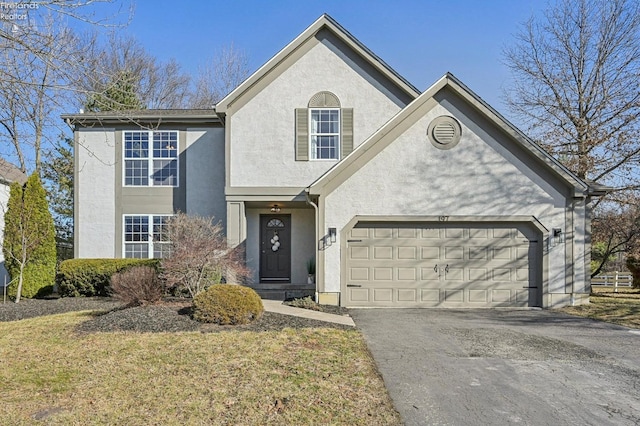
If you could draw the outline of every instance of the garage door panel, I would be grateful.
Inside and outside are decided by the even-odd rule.
[[[399,228],[398,231],[398,238],[401,239],[405,238],[410,239],[414,239],[418,237],[418,232],[419,230],[415,228]]]
[[[347,248],[347,284],[354,285],[346,290],[347,306],[470,307],[514,306],[537,306],[539,302],[538,289],[528,289],[533,275],[529,263],[536,260],[535,250],[531,249],[528,239],[537,239],[537,234],[525,225],[471,224],[461,226],[406,224],[398,223],[391,225],[360,224],[349,233],[360,240],[349,242]]]
[[[468,271],[468,276],[469,281],[485,281],[487,280],[488,270],[485,268],[469,268]]]
[[[491,302],[496,303],[506,303],[510,302],[511,298],[511,291],[509,290],[491,290]]]
[[[469,230],[469,238],[472,239],[477,239],[486,240],[489,236],[488,229],[484,229],[480,228],[481,229],[475,229],[473,228]]]
[[[468,251],[468,259],[471,260],[487,260],[488,258],[488,251],[487,247],[471,247]]]
[[[426,289],[422,288],[424,289],[420,289],[420,301],[423,302],[429,302],[438,303],[440,300],[440,290],[438,289]]]
[[[373,268],[373,280],[376,281],[391,281],[393,278],[393,268],[387,267],[375,267],[377,268]]]
[[[350,259],[369,259],[369,247],[359,246],[352,246],[350,247],[349,248],[349,253]]]
[[[469,302],[476,303],[485,303],[488,301],[488,297],[487,290],[469,290]]]
[[[463,281],[464,279],[464,268],[458,268],[450,267],[449,269],[448,267],[448,272],[445,272],[444,276],[444,280],[447,281]]]
[[[529,279],[530,273],[529,268],[516,268],[516,281],[523,282],[527,282]]]
[[[444,296],[445,302],[463,302],[464,298],[464,291],[461,289],[445,289],[444,292]]]
[[[499,238],[507,239],[508,238],[512,238],[514,230],[509,228],[505,229],[501,228],[496,228],[492,229],[492,236],[494,239]]]
[[[421,247],[421,258],[424,259],[434,259],[439,260],[441,255],[440,252],[440,247]]]
[[[492,247],[491,250],[491,255],[492,259],[504,259],[511,260],[512,258],[512,249],[509,247]]]
[[[387,259],[393,259],[393,247],[391,246],[375,246],[374,249],[373,254],[374,252],[373,258],[374,260]]]
[[[351,281],[367,281],[370,279],[369,272],[369,268],[354,267],[350,267],[349,270],[349,276]]]
[[[380,239],[391,239],[393,236],[393,229],[389,228],[374,228],[373,237],[373,238]]]
[[[415,289],[398,289],[398,301],[401,302],[416,302],[417,300],[417,290]]]
[[[401,246],[403,247],[398,247],[397,258],[401,260],[403,259],[412,260],[413,260],[417,259],[417,255],[418,249],[416,246],[406,247],[408,246]]]
[[[441,239],[440,234],[441,228],[427,227],[425,227],[421,229],[421,235],[423,239]]]
[[[492,268],[491,280],[495,282],[503,282],[506,284],[511,281],[511,270],[509,269],[504,269],[494,268],[493,270]]]
[[[457,240],[463,238],[464,230],[465,229],[461,228],[447,227],[448,228],[444,228],[444,238],[451,239],[455,239]]]
[[[350,231],[349,235],[351,239],[368,238],[370,237],[370,231],[372,231],[368,228],[354,228]]]
[[[394,299],[392,297],[393,293],[393,289],[389,288],[375,288],[377,289],[373,289],[373,301],[376,302],[390,302]]]
[[[359,302],[364,302],[368,304],[370,302],[369,297],[369,289],[353,288],[348,288],[347,295],[350,301],[357,304]]]
[[[447,260],[463,259],[464,257],[464,248],[462,247],[445,247],[444,249],[445,255],[444,257],[446,261]]]
[[[519,302],[524,303],[528,302],[530,297],[529,292],[530,294],[529,290],[525,289],[519,289],[521,290],[516,290],[516,301]]]
[[[405,268],[401,267],[397,269],[398,276],[398,280],[401,281],[416,281],[417,277],[417,272],[415,268]]]

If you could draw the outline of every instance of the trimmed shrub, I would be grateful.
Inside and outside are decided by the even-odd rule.
[[[626,265],[628,269],[632,274],[632,287],[640,290],[640,259],[639,259],[631,255],[627,257]]]
[[[134,266],[148,266],[153,268],[158,271],[160,263],[159,259],[69,259],[60,264],[56,280],[60,296],[67,297],[90,296],[111,296],[111,290],[110,285],[112,276],[116,273],[130,268]]]
[[[156,270],[152,267],[148,266],[135,266],[121,272],[115,273],[111,278],[111,287],[114,298],[118,299],[128,306],[135,306],[158,302],[162,297],[164,292],[163,287],[158,279]]]
[[[260,297],[253,289],[239,285],[229,284],[213,284],[207,289],[197,294],[193,301],[194,309],[194,319],[201,322],[212,323],[223,325],[236,325],[248,323],[260,317],[264,310]]]

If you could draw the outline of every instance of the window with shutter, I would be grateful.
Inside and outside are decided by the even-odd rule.
[[[306,108],[295,109],[296,134],[295,145],[295,161],[323,160],[330,159],[337,160],[346,156],[353,150],[353,108],[342,108],[339,100],[332,92],[322,91],[312,96]]]

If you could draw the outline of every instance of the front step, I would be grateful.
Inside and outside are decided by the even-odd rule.
[[[284,300],[296,298],[301,298],[309,296],[315,297],[315,284],[292,284],[288,283],[284,284],[280,283],[279,284],[269,283],[258,283],[254,284],[249,284],[245,285],[256,291],[261,298],[272,300]]]

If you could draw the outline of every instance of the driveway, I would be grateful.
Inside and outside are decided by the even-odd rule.
[[[395,405],[407,425],[632,425],[640,425],[640,331],[544,310],[454,310],[432,309],[351,309],[350,313],[363,333]]]

